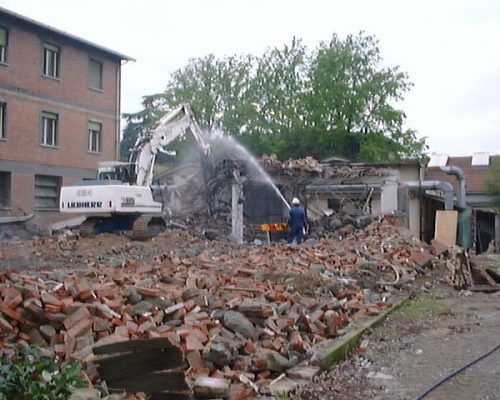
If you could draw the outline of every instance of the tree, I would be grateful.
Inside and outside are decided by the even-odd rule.
[[[321,42],[316,50],[309,51],[300,40],[293,38],[290,44],[269,50],[259,57],[250,55],[234,56],[218,59],[212,55],[190,60],[186,66],[173,73],[163,93],[143,98],[144,110],[136,114],[128,114],[124,135],[127,139],[147,129],[164,110],[173,108],[182,102],[190,102],[201,127],[209,132],[220,131],[235,136],[255,154],[276,153],[282,160],[290,157],[342,155],[365,161],[383,161],[422,156],[426,149],[425,140],[418,138],[414,130],[404,129],[405,113],[394,106],[412,88],[408,76],[396,67],[383,67],[378,41],[371,36],[361,33],[355,36],[350,35],[343,39],[334,34],[329,42]]]
[[[124,161],[128,159],[130,151],[133,148],[138,137],[153,127],[155,123],[164,113],[164,106],[161,95],[144,96],[142,102],[144,109],[136,113],[123,114],[123,117],[126,121],[126,125],[123,131],[123,135],[120,144],[120,158]]]
[[[492,203],[492,207],[500,211],[500,156],[495,156],[497,157],[492,157],[491,168],[491,174],[486,180],[486,184],[487,192],[493,199]]]
[[[252,99],[257,115],[252,124],[242,136],[240,140],[251,147],[256,154],[268,153],[276,153],[282,157],[298,156],[301,148],[305,154],[304,142],[300,139],[304,129],[303,115],[305,115],[304,93],[307,89],[307,73],[308,69],[307,50],[300,40],[293,38],[290,45],[286,45],[281,49],[270,49],[256,60],[255,73],[251,88]]]
[[[404,112],[393,107],[393,103],[403,99],[404,94],[412,87],[407,75],[396,68],[380,67],[382,60],[377,40],[370,36],[362,33],[356,36],[348,35],[344,41],[334,35],[328,43],[321,43],[314,57],[310,71],[311,90],[309,94],[309,105],[310,119],[313,125],[313,134],[319,141],[322,155],[332,154],[340,154],[365,161],[378,161],[420,156],[425,151],[425,143],[423,139],[418,140],[413,130],[403,130]]]

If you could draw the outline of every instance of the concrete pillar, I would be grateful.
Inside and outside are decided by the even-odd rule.
[[[500,253],[500,214],[495,214],[495,249],[496,253]]]
[[[392,180],[386,180],[382,187],[381,200],[381,212],[386,213],[396,211],[398,208],[398,186],[396,181]]]
[[[232,184],[232,235],[238,243],[243,243],[243,199],[243,187],[242,183],[236,182]]]

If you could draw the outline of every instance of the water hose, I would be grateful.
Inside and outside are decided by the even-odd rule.
[[[425,398],[429,394],[444,383],[459,373],[478,362],[492,354],[500,348],[500,343],[492,349],[485,353],[463,366],[452,372],[437,382],[428,389],[422,394],[414,400],[421,400]]]

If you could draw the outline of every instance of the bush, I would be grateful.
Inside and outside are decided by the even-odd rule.
[[[42,355],[40,351],[32,347],[27,349],[13,360],[8,359],[3,356],[0,360],[0,400],[22,400],[26,399],[35,400],[66,400],[74,388],[85,386],[82,378],[79,374],[82,367],[81,363],[74,362],[70,362],[59,365],[55,359]]]

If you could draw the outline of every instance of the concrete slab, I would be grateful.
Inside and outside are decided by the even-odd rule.
[[[360,320],[350,328],[347,328],[348,332],[339,338],[331,339],[322,342],[308,350],[311,357],[310,364],[318,366],[324,369],[328,369],[333,364],[343,359],[358,346],[362,335],[366,330],[373,327],[383,321],[387,316],[401,307],[408,299],[408,297],[403,297],[394,301],[392,307],[387,309],[377,316]]]
[[[291,379],[309,380],[310,382],[321,370],[321,368],[317,366],[301,365],[297,365],[299,366],[294,367],[287,371],[287,376]]]

